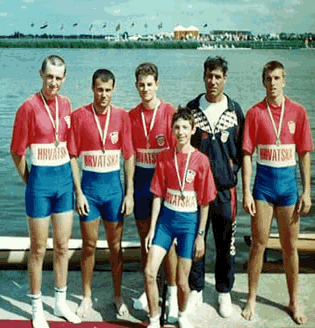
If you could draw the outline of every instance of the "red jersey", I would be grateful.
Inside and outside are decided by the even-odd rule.
[[[184,192],[185,200],[181,199],[180,187],[175,166],[174,153],[175,147],[160,154],[159,154],[155,173],[151,185],[151,192],[156,196],[164,198],[164,205],[170,209],[175,211],[186,212],[192,212],[197,211],[197,205],[205,205],[214,200],[217,193],[208,158],[196,149],[192,153],[190,159],[186,177],[185,188]],[[188,154],[184,153],[176,152],[177,159],[180,178],[182,182],[184,175]]]
[[[24,156],[28,147],[31,153],[31,160],[32,164],[40,166],[52,166],[61,165],[70,161],[66,144],[70,127],[70,123],[71,105],[69,99],[58,95],[53,99],[46,102],[50,110],[53,120],[56,121],[56,106],[58,106],[59,114],[59,125],[58,134],[59,144],[57,148],[55,142],[56,138],[55,133],[55,129],[45,106],[44,101],[40,93],[36,93],[33,97],[25,101],[18,110],[16,114],[11,145],[11,152]]]
[[[176,141],[172,131],[171,123],[173,115],[175,111],[174,107],[170,104],[162,101],[158,108],[152,129],[150,132],[150,127],[153,116],[154,110],[148,108],[141,104],[140,104],[129,112],[129,116],[131,121],[132,131],[132,137],[133,143],[136,153],[136,165],[145,168],[155,168],[158,154],[163,151],[176,145]],[[143,112],[147,131],[149,135],[149,143],[147,144],[145,132],[142,119],[142,113]]]
[[[108,172],[115,171],[120,169],[120,158],[121,152],[125,159],[130,159],[134,152],[131,137],[131,128],[128,114],[125,110],[111,106],[110,115],[110,119],[107,133],[105,141],[105,152],[103,152],[103,146],[102,141],[95,118],[92,104],[90,104],[79,108],[72,113],[71,118],[71,129],[68,141],[68,148],[70,155],[78,157],[82,154],[83,160],[83,169],[95,172]],[[104,114],[97,113],[98,119],[103,134],[108,112]]]
[[[243,139],[243,149],[252,154],[257,147],[258,158],[257,161],[258,163],[274,167],[286,167],[296,164],[295,153],[301,154],[313,150],[313,144],[309,121],[307,115],[306,110],[300,105],[285,97],[285,108],[280,138],[281,145],[276,145],[276,134],[269,115],[265,99],[254,106],[247,112]],[[281,114],[281,106],[275,106],[271,104],[269,106],[275,123],[276,129],[279,129],[280,118]]]

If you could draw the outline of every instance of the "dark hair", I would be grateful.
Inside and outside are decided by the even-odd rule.
[[[158,80],[158,69],[156,65],[152,63],[148,62],[147,62],[140,64],[136,69],[135,73],[136,81],[138,81],[139,75],[143,75],[147,76],[149,75],[153,75],[155,81],[157,82]]]
[[[263,84],[266,75],[268,71],[274,71],[276,69],[282,69],[283,71],[283,77],[285,77],[285,70],[283,64],[277,61],[270,61],[264,65],[262,74],[262,78]]]
[[[94,72],[92,79],[92,86],[94,87],[96,79],[99,78],[104,82],[107,82],[111,80],[113,81],[113,88],[115,85],[115,78],[114,74],[110,71],[106,69],[98,69],[98,70]]]
[[[219,56],[213,57],[209,56],[204,63],[204,78],[207,70],[208,68],[210,72],[214,70],[219,69],[223,72],[224,77],[225,76],[226,76],[228,69],[228,64],[226,60]]]
[[[195,125],[195,123],[194,117],[189,107],[183,107],[179,105],[172,118],[172,124],[171,122],[172,128],[175,123],[175,122],[181,118],[184,120],[189,121],[189,122],[191,125],[193,129]]]
[[[57,55],[50,55],[44,59],[42,63],[41,70],[44,74],[45,73],[47,65],[48,62],[53,65],[56,66],[64,66],[64,77],[66,74],[66,66],[65,62],[63,58]]]

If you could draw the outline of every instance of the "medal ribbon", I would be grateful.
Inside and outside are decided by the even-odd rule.
[[[44,105],[49,117],[55,131],[55,144],[57,148],[59,144],[59,138],[58,134],[59,130],[59,111],[58,100],[57,96],[55,97],[56,103],[56,120],[54,121],[52,116],[51,111],[41,91],[40,94],[43,101]]]
[[[183,177],[183,181],[181,182],[179,171],[177,158],[176,151],[176,146],[174,149],[174,155],[175,167],[177,175],[178,181],[180,188],[180,192],[182,197],[184,197],[184,192],[186,180],[186,178],[188,170],[189,163],[192,151],[191,147],[190,145],[190,149],[188,154],[186,163],[185,168],[184,176]]]
[[[150,124],[149,133],[148,132],[146,126],[145,118],[143,109],[142,111],[141,109],[141,115],[144,132],[147,143],[147,147],[149,144],[149,137],[154,125],[157,112],[158,108],[160,104],[161,103],[159,99],[157,99],[154,110],[152,119]]]
[[[98,118],[97,113],[95,109],[93,104],[92,103],[92,107],[94,115],[94,116],[99,133],[102,145],[102,151],[105,152],[105,146],[106,138],[108,130],[109,124],[110,119],[111,107],[109,107],[105,124],[104,133],[102,133],[102,131],[99,119]]]
[[[277,145],[280,145],[280,138],[282,127],[284,114],[285,104],[285,100],[284,96],[282,101],[281,108],[281,112],[279,126],[278,130],[277,130],[274,119],[273,118],[269,105],[266,98],[266,106],[271,120],[274,131],[276,135]]]

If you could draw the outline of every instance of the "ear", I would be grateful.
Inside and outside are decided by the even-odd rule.
[[[41,78],[43,78],[44,73],[43,73],[41,69],[40,68],[39,73]]]

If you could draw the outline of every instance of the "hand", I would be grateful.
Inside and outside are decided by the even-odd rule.
[[[145,249],[148,254],[150,248],[151,248],[152,243],[155,232],[155,231],[150,229],[146,238],[145,239]]]
[[[123,212],[125,217],[129,216],[132,212],[134,207],[134,201],[133,196],[126,195],[124,198],[121,211],[122,214]]]
[[[307,214],[310,210],[312,204],[310,194],[308,193],[303,193],[301,198],[298,204],[297,211],[298,214],[302,216]]]
[[[204,236],[198,235],[196,238],[194,248],[194,259],[197,260],[198,260],[203,256],[205,251],[205,247]]]
[[[244,194],[243,201],[243,207],[244,211],[252,216],[252,217],[255,216],[256,212],[255,202],[253,198],[252,194],[248,193],[249,194]]]
[[[80,216],[84,216],[88,215],[90,208],[89,210],[89,205],[87,200],[84,194],[82,193],[76,196],[76,209],[78,213]]]

